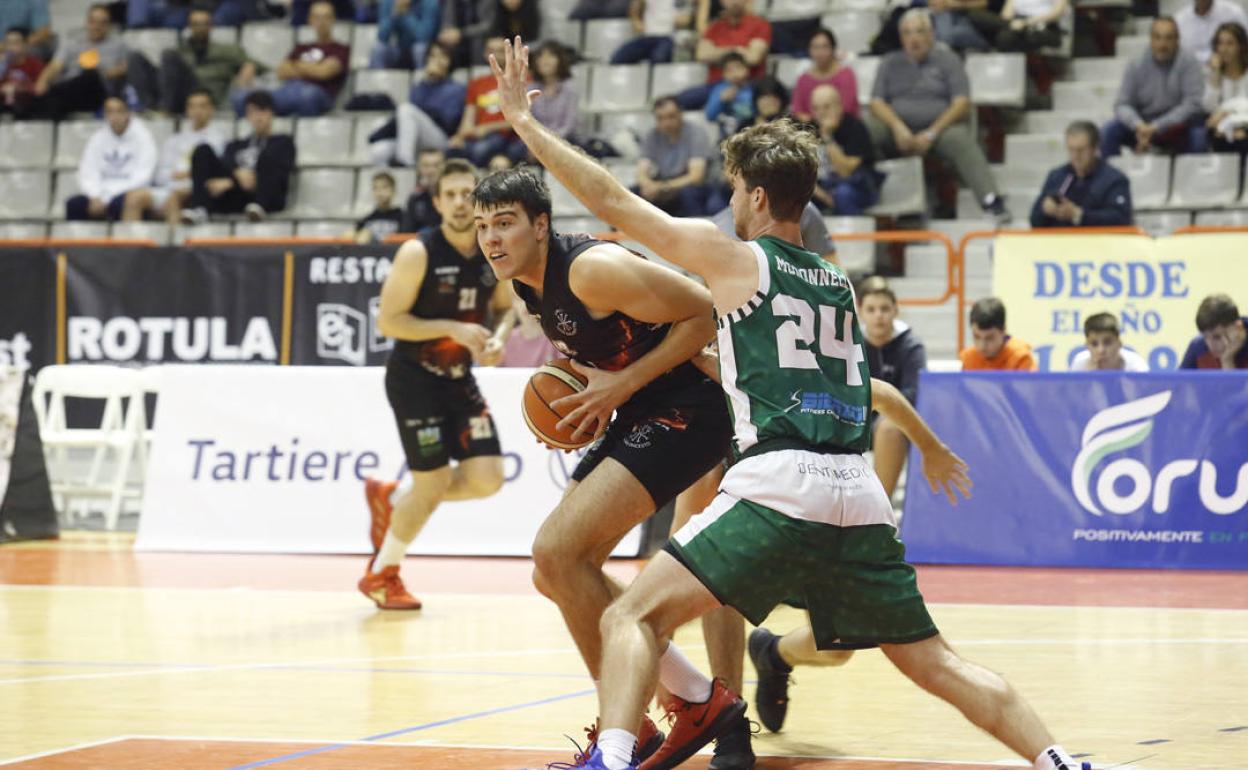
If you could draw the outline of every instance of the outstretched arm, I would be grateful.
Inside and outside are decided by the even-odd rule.
[[[628,191],[606,169],[541,125],[532,115],[529,104],[538,92],[528,92],[528,51],[518,36],[513,43],[508,41],[503,63],[491,57],[490,64],[499,85],[498,94],[504,116],[538,161],[597,217],[661,255],[664,259],[704,278],[713,295],[720,296],[715,286],[726,276],[746,271],[752,278],[756,272],[754,256],[748,247],[720,232],[716,226],[707,220],[675,218]]]
[[[873,408],[890,419],[916,447],[923,457],[923,472],[933,493],[944,492],[952,505],[956,505],[958,492],[969,499],[972,484],[967,473],[968,467],[964,461],[944,445],[898,389],[885,382],[872,377],[871,382]]]

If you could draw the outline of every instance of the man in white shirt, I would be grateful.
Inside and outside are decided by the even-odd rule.
[[[132,221],[141,219],[144,211],[143,200],[146,187],[151,185],[157,162],[157,151],[153,137],[141,120],[132,116],[125,100],[110,96],[104,103],[104,116],[106,124],[93,134],[85,147],[78,169],[79,194],[66,200],[66,218],[72,220],[101,219]]]
[[[1184,8],[1175,14],[1174,19],[1179,29],[1181,50],[1194,56],[1203,64],[1207,64],[1212,52],[1212,41],[1217,28],[1223,23],[1234,22],[1248,28],[1248,16],[1236,0],[1193,0],[1192,5]]]
[[[157,213],[171,225],[176,225],[180,220],[181,210],[192,193],[191,158],[194,151],[201,144],[208,144],[218,156],[223,152],[226,140],[220,129],[211,123],[215,113],[215,105],[211,92],[203,88],[193,90],[187,97],[185,108],[186,120],[183,130],[167,139],[161,152],[152,187],[134,192],[135,204],[145,211]]]
[[[1116,318],[1110,313],[1097,313],[1087,318],[1084,324],[1085,338],[1087,349],[1078,353],[1072,361],[1070,367],[1071,371],[1118,370],[1133,372],[1145,372],[1150,370],[1144,358],[1133,351],[1123,348]]]

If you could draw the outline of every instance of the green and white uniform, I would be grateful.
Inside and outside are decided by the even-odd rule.
[[[905,562],[891,504],[862,452],[869,448],[871,400],[870,376],[851,283],[840,269],[790,243],[768,236],[747,243],[758,259],[759,286],[756,295],[742,307],[717,319],[721,379],[733,421],[737,462],[729,469],[711,506],[675,534],[666,548],[724,603],[735,607],[757,626],[779,602],[800,604],[809,610],[817,644],[821,649],[919,641],[937,633],[916,586],[914,569]]]

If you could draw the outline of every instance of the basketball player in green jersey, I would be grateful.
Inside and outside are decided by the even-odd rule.
[[[705,220],[674,218],[631,193],[606,170],[544,128],[531,114],[527,50],[518,38],[507,45],[503,63],[491,57],[503,114],[537,160],[599,218],[680,266],[705,278],[717,315],[721,379],[734,423],[736,460],[711,507],[680,530],[602,617],[603,657],[598,743],[582,765],[593,770],[632,770],[636,732],[647,700],[655,690],[658,657],[677,627],[725,603],[758,625],[776,604],[794,596],[804,599],[819,648],[877,646],[909,679],[958,708],[970,720],[1042,770],[1076,770],[1077,765],[1055,741],[1033,710],[1001,676],[959,657],[939,634],[926,608],[896,532],[891,505],[861,452],[868,448],[872,389],[851,285],[843,272],[800,247],[799,218],[817,179],[819,146],[815,138],[788,121],[769,122],[734,135],[723,144],[725,166],[733,185],[732,206],[739,243]],[[886,409],[922,452],[928,481],[964,483],[961,461],[940,443],[911,408],[890,402]],[[674,747],[666,755],[675,761],[701,746]]]

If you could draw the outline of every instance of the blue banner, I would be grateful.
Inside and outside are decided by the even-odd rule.
[[[944,497],[931,494],[919,470],[919,457],[912,451],[902,535],[912,562],[1047,566],[1248,569],[1248,375],[1232,372],[1139,373],[922,373],[918,410],[941,438],[969,464],[974,496],[951,508]]]

